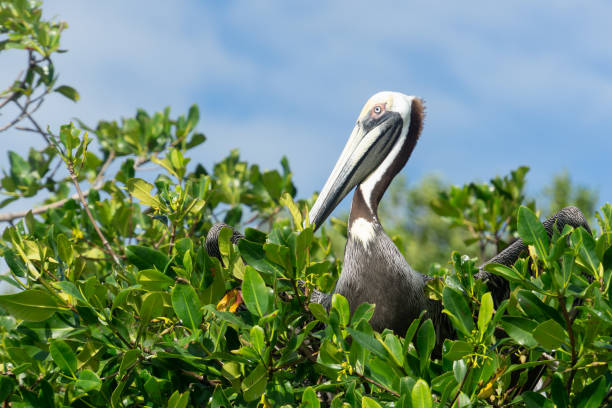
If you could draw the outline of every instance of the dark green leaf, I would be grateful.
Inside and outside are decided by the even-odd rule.
[[[456,328],[466,335],[470,334],[473,329],[473,323],[471,310],[463,294],[456,290],[446,286],[443,291],[443,302],[446,310],[450,312],[449,316],[456,325]]]
[[[201,305],[200,301],[193,287],[188,284],[182,283],[177,283],[172,291],[171,297],[172,305],[176,314],[186,327],[190,329],[193,334],[197,331],[202,320]]]
[[[143,246],[133,245],[129,245],[126,249],[126,254],[128,261],[136,266],[140,270],[156,268],[159,271],[164,272],[169,260],[167,255],[155,249]]]
[[[551,396],[553,401],[558,408],[565,408],[569,406],[569,400],[568,396],[567,391],[564,384],[562,375],[559,373],[554,373],[552,377],[551,392]]]
[[[4,375],[0,376],[0,399],[1,401],[5,401],[12,392],[15,386],[15,382],[12,377],[7,376]]]
[[[518,317],[507,316],[502,318],[501,324],[505,331],[519,344],[529,347],[535,347],[537,343],[532,334],[536,327],[537,323],[529,319]]]
[[[433,325],[431,319],[427,319],[421,326],[417,334],[416,344],[418,351],[419,355],[420,367],[421,373],[427,367],[429,366],[431,352],[433,351],[436,341],[436,336]]]
[[[137,276],[137,281],[145,290],[152,291],[161,291],[166,289],[174,283],[173,279],[161,272],[156,269],[144,269],[139,272]]]
[[[539,258],[545,263],[548,254],[549,238],[544,227],[532,211],[528,208],[524,206],[521,206],[518,211],[518,222],[517,229],[519,234],[525,243],[529,245],[533,245],[535,248]]]
[[[49,347],[49,351],[53,360],[58,367],[65,372],[74,375],[77,368],[77,360],[76,356],[72,350],[64,341],[60,340],[56,340],[51,343]]]

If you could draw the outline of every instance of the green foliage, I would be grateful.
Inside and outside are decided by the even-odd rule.
[[[553,213],[567,206],[572,205],[576,206],[581,209],[588,219],[592,219],[596,211],[596,207],[598,199],[598,192],[583,185],[574,185],[568,172],[564,171],[554,177],[552,181],[551,186],[544,189],[544,196],[549,206],[550,213]]]
[[[306,224],[309,201],[296,201],[288,160],[281,160],[281,169],[264,171],[241,160],[236,150],[209,169],[190,163],[190,150],[206,139],[195,131],[200,114],[194,105],[186,114],[171,118],[169,109],[151,115],[139,110],[133,118],[100,122],[94,127],[70,124],[42,132],[47,144],[39,151],[32,149],[27,159],[10,152],[1,192],[14,200],[47,189],[47,206],[21,214],[3,215],[9,221],[0,238],[0,252],[9,267],[2,280],[13,285],[16,293],[0,296],[0,401],[15,407],[56,407],[318,406],[406,407],[510,405],[531,406],[557,405],[594,407],[610,403],[612,308],[609,292],[612,272],[612,206],[606,204],[596,216],[601,230],[594,238],[584,230],[567,227],[549,237],[538,221],[534,203],[524,200],[526,167],[484,183],[445,188],[439,184],[411,193],[407,200],[433,224],[435,240],[442,240],[450,225],[452,238],[444,248],[477,246],[480,257],[500,249],[518,235],[530,246],[527,257],[510,266],[488,264],[487,271],[508,278],[511,295],[496,307],[485,283],[474,279],[476,260],[454,251],[445,267],[435,266],[430,270],[441,277],[431,284],[430,295],[442,301],[443,311],[456,329],[456,337],[444,340],[439,351],[433,322],[423,315],[412,323],[406,333],[374,332],[369,323],[375,306],[363,303],[351,316],[347,300],[335,293],[329,310],[308,301],[314,288],[330,292],[341,268],[342,251],[337,249],[347,226],[337,219],[317,234]],[[213,222],[222,220],[245,231],[245,238],[234,246],[229,228],[220,231],[220,260],[208,256],[203,241]],[[53,28],[53,23],[40,22],[39,9],[31,2],[2,2],[2,17]],[[1,33],[11,33],[17,41],[31,41],[32,31],[4,23]],[[428,241],[428,224],[413,220],[416,242]],[[158,165],[161,171],[153,180],[139,173],[146,161]],[[540,374],[543,387],[536,393],[529,389],[532,374]],[[38,47],[47,54],[57,51],[42,40]],[[65,166],[65,176],[56,176],[57,165]],[[100,151],[89,149],[90,140],[95,140]],[[403,216],[392,222],[399,232]],[[414,248],[403,247],[410,261]]]

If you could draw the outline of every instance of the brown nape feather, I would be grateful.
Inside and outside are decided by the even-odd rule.
[[[397,157],[385,171],[381,179],[375,186],[369,199],[371,208],[373,209],[374,215],[376,215],[379,202],[393,179],[402,169],[410,157],[422,132],[425,112],[423,101],[419,98],[414,98],[412,101],[409,127],[406,139]],[[352,206],[351,212],[354,210]]]

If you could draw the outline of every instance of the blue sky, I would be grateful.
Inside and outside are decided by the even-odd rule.
[[[57,0],[44,2],[45,13],[69,22],[62,44],[69,52],[55,59],[61,81],[78,88],[82,100],[75,104],[58,96],[48,101],[38,115],[40,121],[56,127],[76,116],[89,123],[132,115],[139,106],[153,112],[169,105],[177,115],[196,102],[202,111],[199,129],[209,138],[191,157],[209,167],[235,147],[240,149],[243,157],[266,168],[278,168],[281,155],[289,156],[300,198],[308,196],[322,187],[352,128],[359,111],[369,96],[380,90],[392,90],[420,96],[426,100],[427,116],[423,135],[403,173],[413,182],[430,172],[439,172],[451,183],[483,181],[522,165],[530,165],[529,190],[535,195],[558,172],[567,169],[575,182],[600,189],[600,202],[612,201],[612,187],[609,181],[612,165],[612,51],[610,47],[612,3],[602,1],[584,2],[490,2],[390,1],[279,2],[131,1],[84,2]],[[34,135],[13,137],[3,134],[0,157],[5,158],[8,149],[24,152],[39,141]],[[11,55],[0,66],[1,78],[11,78],[22,68]]]

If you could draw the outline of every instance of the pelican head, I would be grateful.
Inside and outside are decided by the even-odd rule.
[[[366,204],[374,217],[381,197],[392,179],[406,163],[418,139],[422,126],[424,111],[422,102],[419,98],[396,92],[379,92],[370,98],[362,109],[355,126],[333,170],[310,212],[310,221],[317,229],[323,223],[334,209],[355,186],[361,185]]]

